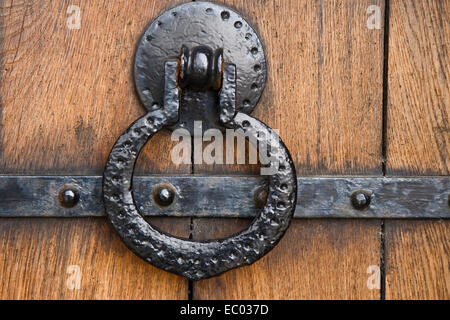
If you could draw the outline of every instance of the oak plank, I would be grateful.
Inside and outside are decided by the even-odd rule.
[[[370,290],[367,286],[367,282],[371,274],[366,273],[369,266],[378,266],[380,258],[379,243],[379,222],[375,220],[362,221],[352,220],[337,220],[327,219],[326,221],[318,220],[294,220],[283,239],[270,253],[251,266],[230,271],[218,277],[199,281],[194,283],[193,292],[194,299],[334,299],[379,299],[379,290]],[[211,238],[212,233],[218,237],[227,236],[230,230],[228,226],[224,229],[224,222],[219,219],[214,219],[209,223],[197,224],[194,228],[194,235],[199,239]],[[241,226],[234,222],[235,232],[243,228],[250,221],[241,219]]]
[[[449,18],[450,2],[437,0],[411,1],[396,0],[392,2],[390,11],[389,66],[388,86],[387,161],[388,175],[448,175],[450,171],[450,123],[450,86],[449,82],[450,68],[448,48],[450,44],[450,25]]]
[[[95,218],[81,219],[18,219],[8,218],[0,221],[0,298],[5,299],[168,299],[186,299],[187,295],[186,283],[182,278],[155,268],[133,254],[122,242],[106,219]],[[165,227],[174,234],[183,235],[187,232],[184,224],[165,221]],[[74,266],[79,268],[80,285],[78,290],[74,285],[73,280],[75,275]]]
[[[450,94],[449,85],[450,67],[448,49],[450,42],[450,25],[449,21],[450,1],[428,0],[420,1],[394,0],[390,6],[390,17],[387,138],[387,160],[386,171],[387,175],[448,175],[450,171],[449,149],[450,145],[449,115],[450,107]],[[386,221],[386,299],[449,299],[450,294],[449,243],[450,224],[446,221],[418,221]]]
[[[2,70],[0,92],[2,107],[2,128],[0,142],[2,149],[0,169],[3,174],[62,174],[67,173],[83,175],[102,173],[108,155],[115,141],[133,121],[146,113],[135,93],[132,69],[136,46],[146,26],[162,11],[181,2],[177,0],[165,1],[148,0],[131,3],[127,1],[112,2],[104,1],[23,1],[2,0],[0,14],[3,18],[2,35]],[[160,134],[152,140],[151,148],[144,149],[140,158],[141,170],[152,171],[154,167],[170,171],[186,171],[188,168],[176,168],[165,151],[170,150],[172,143],[167,135]],[[81,29],[69,29],[66,24],[70,15],[66,11],[70,5],[78,5],[81,11]]]
[[[414,221],[387,221],[386,226],[386,299],[439,299],[448,300],[450,296],[450,267],[449,263],[450,241],[450,221],[425,221],[418,220]]]
[[[0,153],[0,174],[51,175],[102,175],[108,154],[117,138],[132,122],[145,113],[135,93],[132,69],[136,45],[147,24],[166,9],[183,1],[179,0],[160,1],[148,0],[135,2],[125,1],[27,1],[0,0],[0,104],[1,108]],[[45,220],[33,219],[1,219],[0,224],[2,247],[0,255],[0,299],[186,299],[188,295],[188,283],[186,279],[153,268],[132,254],[122,243],[106,219]],[[143,149],[136,168],[136,174],[158,173],[173,174],[190,173],[190,166],[176,166],[170,160],[170,150],[173,144],[168,134],[160,133]],[[162,229],[185,237],[189,236],[189,219],[152,218],[151,222]],[[66,267],[71,264],[80,265],[83,277],[81,290],[69,291],[66,286]],[[77,5],[81,11],[81,29],[69,29],[66,22],[73,12],[66,13],[70,5]]]
[[[288,0],[256,1],[220,1],[238,9],[258,31],[264,44],[268,65],[268,81],[263,96],[253,115],[280,132],[281,137],[291,152],[299,175],[325,175],[340,174],[381,175],[383,31],[367,29],[367,7],[378,4],[383,13],[384,1],[316,1]],[[369,290],[366,284],[369,275],[365,272],[370,265],[380,265],[380,221],[324,220],[302,220],[293,221],[285,237],[272,252],[252,266],[237,269],[215,278],[193,283],[193,299],[307,299],[380,299],[380,290]],[[194,219],[193,234],[194,239],[216,238],[230,235],[244,228],[249,220]],[[253,172],[253,168],[231,166],[227,168],[195,166],[195,174],[240,174]]]

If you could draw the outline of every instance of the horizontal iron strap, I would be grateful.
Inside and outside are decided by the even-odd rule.
[[[298,178],[298,201],[295,218],[450,218],[449,194],[450,190],[450,177],[444,177],[390,178],[372,177],[318,177]],[[148,176],[134,178],[134,193],[137,205],[144,214],[150,216],[205,217],[254,217],[258,211],[257,204],[268,182],[262,177],[229,176],[225,177],[211,176],[207,177],[193,176]],[[102,200],[102,177],[94,176],[0,176],[0,217],[104,217],[104,210]],[[162,208],[153,201],[152,190],[162,184],[171,184],[176,190],[175,200],[170,206]],[[79,193],[79,200],[73,208],[65,208],[60,204],[59,193],[65,188],[77,189]],[[359,194],[367,195],[370,202],[367,208],[358,210],[354,207],[368,199],[357,198],[356,205],[352,198]]]

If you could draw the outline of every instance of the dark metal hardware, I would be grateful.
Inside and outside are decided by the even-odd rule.
[[[257,35],[239,15],[221,6],[199,2],[182,5],[165,13],[152,23],[141,40],[136,58],[135,73],[137,91],[149,113],[137,121],[120,137],[110,155],[104,177],[102,195],[102,177],[36,177],[6,176],[0,177],[0,217],[103,217],[105,208],[113,224],[127,245],[137,254],[149,262],[164,269],[196,280],[216,275],[229,269],[256,261],[271,249],[283,235],[293,215],[297,218],[450,218],[450,177],[390,178],[327,177],[295,178],[295,171],[287,149],[281,144],[281,169],[267,181],[262,177],[198,177],[194,176],[168,177],[159,176],[133,177],[133,166],[141,148],[155,132],[164,128],[172,129],[181,127],[192,131],[192,121],[202,119],[204,129],[229,127],[274,134],[268,127],[248,115],[257,103],[264,87],[266,72],[264,53]],[[229,217],[256,218],[249,228],[231,238],[205,242],[195,242],[173,237],[157,230],[145,222],[142,216]],[[192,31],[196,38],[185,36]],[[224,194],[228,200],[223,202]]]
[[[351,202],[354,208],[358,210],[363,210],[369,208],[371,200],[371,194],[368,192],[364,190],[360,190],[355,192],[351,195]]]
[[[412,178],[392,177],[298,177],[298,198],[294,218],[300,219],[304,218],[401,219],[450,219],[450,208],[448,201],[450,190],[450,177],[445,177],[416,177]],[[267,188],[267,181],[263,177],[235,176],[136,176],[133,180],[133,186],[136,203],[144,216],[239,218],[254,218],[264,204]],[[0,217],[105,217],[102,199],[102,176],[0,176]],[[80,197],[77,206],[68,209],[61,207],[58,197],[60,190],[66,186],[72,186],[79,190]],[[164,207],[154,201],[154,191],[162,187],[170,187],[176,193],[172,205]],[[371,205],[365,210],[356,210],[351,203],[351,196],[360,189],[371,194]],[[223,200],[225,194],[227,201]]]
[[[153,201],[162,207],[166,207],[169,206],[174,202],[176,194],[176,191],[172,185],[168,184],[161,184],[156,186],[153,190]]]
[[[59,201],[61,205],[62,206],[66,208],[72,208],[76,206],[79,200],[79,193],[77,189],[72,187],[65,187],[60,191],[59,196]]]
[[[221,86],[223,62],[223,50],[219,49],[213,52],[213,50],[205,46],[201,46],[195,47],[191,50],[183,46],[181,52],[180,61],[179,84],[182,89],[193,88],[199,90],[209,90],[207,89],[219,90]]]
[[[275,132],[258,120],[240,111],[249,112],[260,97],[265,81],[265,63],[263,51],[256,34],[240,16],[228,9],[213,4],[190,2],[162,14],[147,30],[138,48],[135,69],[136,86],[143,103],[149,111],[145,116],[139,119],[118,139],[109,156],[103,176],[103,195],[105,210],[112,224],[130,250],[146,261],[165,270],[196,280],[212,277],[239,266],[251,264],[269,252],[283,236],[291,221],[296,205],[297,189],[295,168],[288,150]],[[155,228],[145,220],[135,202],[132,191],[133,170],[138,156],[142,148],[153,135],[164,128],[178,126],[192,130],[197,120],[204,122],[206,128],[213,127],[236,129],[246,133],[251,143],[265,142],[275,168],[270,175],[268,193],[264,206],[248,228],[235,235],[225,239],[198,242],[174,237]],[[156,190],[156,198],[160,205],[169,206],[176,196],[168,187]],[[162,92],[163,103],[153,100]],[[229,20],[234,19],[234,25],[230,27]],[[246,70],[251,70],[250,74],[246,74]],[[240,41],[243,46],[236,46]]]
[[[150,111],[162,106],[164,98],[164,65],[167,59],[181,59],[180,75],[182,79],[179,84],[183,88],[180,106],[179,121],[165,128],[172,130],[179,128],[184,128],[193,133],[193,121],[202,121],[202,128],[206,130],[211,128],[224,129],[219,120],[217,104],[218,95],[214,90],[220,88],[221,75],[219,73],[222,61],[233,63],[237,69],[236,78],[235,101],[236,111],[248,114],[252,112],[261,97],[266,81],[266,62],[263,48],[258,36],[251,26],[237,13],[225,7],[211,3],[203,2],[189,2],[165,12],[156,19],[148,26],[139,43],[136,54],[134,69],[137,92],[145,108]],[[200,62],[196,66],[188,61],[195,61]],[[192,87],[186,91],[187,84]],[[184,79],[187,70],[189,75]],[[193,90],[197,87],[202,90]],[[202,81],[211,85],[205,85]],[[208,87],[212,90],[204,90]]]

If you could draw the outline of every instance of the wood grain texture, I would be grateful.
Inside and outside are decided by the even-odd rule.
[[[450,45],[450,1],[432,0],[415,1],[411,0],[394,0],[391,5],[390,16],[388,97],[387,156],[388,175],[407,175],[448,175],[450,171],[450,80],[450,58],[448,49]]]
[[[258,31],[264,44],[268,63],[268,80],[264,94],[253,115],[273,128],[280,130],[280,135],[290,151],[296,164],[298,175],[361,174],[381,174],[383,30],[369,30],[366,25],[368,6],[378,4],[383,11],[384,1],[304,1],[300,0],[284,1],[236,1],[222,1],[238,9]],[[323,298],[380,299],[380,290],[369,290],[366,285],[368,266],[380,264],[380,221],[318,220],[302,220],[293,221],[285,237],[269,255],[252,266],[231,271],[217,278],[194,283],[193,292],[194,299],[284,299],[319,299]],[[229,235],[244,228],[250,221],[210,219],[194,219],[193,235],[195,239],[215,238]],[[220,173],[239,174],[253,169],[230,167],[221,169]],[[216,169],[205,166],[195,166],[195,173],[216,173]],[[368,58],[373,63],[367,64]]]
[[[144,112],[135,95],[131,69],[136,43],[146,25],[164,9],[184,1],[50,1],[0,0],[0,103],[1,107],[0,174],[101,174],[107,155],[118,136]],[[278,130],[293,155],[299,175],[334,174],[381,174],[383,30],[369,30],[366,25],[368,6],[376,4],[383,10],[385,1],[220,0],[243,14],[258,31],[264,43],[268,64],[268,83],[261,101],[253,115]],[[187,299],[187,281],[149,266],[131,253],[122,243],[106,220],[1,219],[0,224],[0,299],[89,299],[112,298]],[[449,175],[449,116],[449,0],[391,0],[388,77],[387,140],[386,174],[391,175]],[[240,298],[254,299],[305,298],[380,298],[380,291],[367,289],[367,268],[380,262],[379,221],[300,220],[294,222],[284,239],[269,255],[254,265],[229,272],[217,278],[194,283],[194,299]],[[449,223],[437,221],[385,221],[386,299],[428,298],[449,299]],[[143,150],[137,169],[139,173],[189,173],[191,168],[174,166],[169,159],[172,144],[167,134],[160,134]],[[245,227],[247,220],[225,221],[195,219],[193,238],[202,239],[228,235]],[[152,219],[161,228],[181,236],[189,236],[189,220]],[[71,30],[66,27],[68,5],[79,5],[82,11],[81,30]],[[81,290],[67,290],[68,265],[80,265],[82,273]],[[255,170],[244,166],[207,168],[196,167],[196,173],[249,173]]]
[[[450,267],[449,263],[450,241],[450,221],[421,221],[387,221],[386,226],[386,299],[441,299],[446,300],[450,299]]]
[[[450,171],[449,149],[450,145],[449,115],[450,109],[450,94],[449,85],[450,67],[448,49],[450,42],[450,26],[449,21],[450,1],[430,0],[416,1],[397,0],[391,1],[390,16],[387,139],[387,175],[448,175]],[[450,293],[449,242],[450,224],[446,221],[386,221],[385,233],[386,243],[386,299],[449,299]]]
[[[185,299],[187,295],[186,282],[181,278],[153,267],[133,254],[122,242],[108,222],[104,219],[1,219],[0,227],[0,299],[145,299]],[[69,290],[73,274],[69,268],[71,266],[80,266],[80,290]],[[164,226],[174,234],[183,235],[187,232],[185,226],[166,221]]]
[[[263,43],[268,65],[268,80],[261,100],[252,115],[277,130],[290,151],[299,171],[304,175],[331,174],[381,174],[382,94],[383,44],[383,30],[371,30],[367,28],[367,7],[378,4],[383,13],[384,1],[353,1],[349,0],[329,1],[283,0],[252,1],[244,0],[219,0],[224,4],[241,13],[257,31]],[[196,168],[204,172],[216,170],[213,166]],[[228,170],[240,169],[230,166]],[[220,172],[228,169],[216,168]]]
[[[132,69],[136,45],[147,24],[165,9],[174,6],[182,1],[161,1],[151,0],[134,2],[124,1],[22,1],[2,0],[0,14],[3,18],[2,35],[2,70],[0,92],[2,107],[1,157],[0,167],[1,173],[24,174],[101,174],[108,154],[117,138],[132,122],[145,113],[135,93]],[[159,134],[141,154],[139,171],[150,172],[156,167],[163,171],[184,171],[188,169],[177,168],[171,163],[169,153],[172,143],[167,135]],[[81,12],[81,29],[69,29],[66,24],[71,14],[67,14],[68,5],[79,5]]]
[[[165,9],[181,2],[176,0],[164,1],[151,0],[141,1],[22,1],[2,0],[0,4],[0,63],[1,145],[0,170],[1,174],[37,174],[102,175],[107,156],[115,141],[132,122],[145,113],[135,93],[132,72],[135,47],[146,25]],[[17,220],[1,219],[0,224],[2,247],[0,254],[0,299],[141,299],[186,299],[188,295],[188,283],[186,279],[153,268],[132,254],[122,243],[106,219],[89,220]],[[135,170],[139,174],[158,173],[173,174],[190,173],[190,166],[175,166],[170,160],[170,150],[173,144],[168,134],[160,133],[143,149]],[[189,219],[151,218],[151,222],[162,229],[185,237],[189,236]],[[83,276],[81,290],[70,291],[66,287],[66,267],[71,264],[80,265]],[[68,5],[78,5],[81,10],[81,28],[73,31],[67,27]]]
[[[378,265],[380,260],[379,239],[379,222],[374,220],[364,222],[353,220],[335,220],[329,219],[325,221],[319,220],[294,220],[287,233],[274,250],[251,266],[239,268],[212,279],[204,280],[194,283],[193,294],[194,299],[379,299],[379,290],[368,290],[367,281],[370,275],[366,273],[368,267],[372,265]],[[223,221],[214,218],[209,224],[198,225],[194,226],[194,234],[199,239],[210,238],[212,234],[221,237],[223,230]],[[240,229],[235,222],[235,231],[241,230],[248,221],[241,221]]]

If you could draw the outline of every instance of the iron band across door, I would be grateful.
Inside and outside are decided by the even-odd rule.
[[[294,165],[288,150],[275,132],[260,121],[248,115],[257,103],[262,92],[266,78],[265,59],[261,44],[254,30],[236,13],[224,7],[204,2],[191,2],[165,12],[150,25],[142,38],[136,54],[135,73],[137,91],[148,113],[131,125],[125,133],[118,139],[109,156],[103,178],[103,194],[106,213],[125,244],[135,253],[148,262],[162,269],[196,280],[211,277],[240,266],[250,264],[261,258],[275,246],[285,233],[293,216],[297,201],[297,179]],[[228,128],[243,131],[250,142],[265,143],[271,159],[267,201],[258,215],[246,229],[235,235],[225,239],[198,242],[172,236],[157,229],[146,221],[136,205],[132,191],[133,170],[141,149],[155,133],[163,129],[180,127],[191,129],[192,120],[201,120],[210,128]]]

